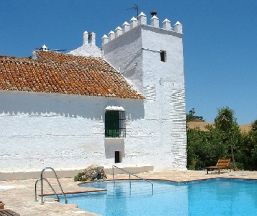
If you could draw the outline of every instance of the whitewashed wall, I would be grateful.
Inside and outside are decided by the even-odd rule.
[[[142,100],[126,100],[98,97],[72,96],[53,94],[41,94],[17,92],[0,92],[0,166],[1,172],[10,171],[23,171],[40,170],[46,166],[51,166],[57,169],[79,169],[92,164],[99,164],[109,168],[114,162],[114,151],[121,151],[123,157],[121,166],[140,166],[153,165],[156,169],[167,165],[164,162],[170,159],[168,155],[163,154],[164,149],[169,152],[170,146],[161,146],[159,141],[160,137],[158,127],[160,122],[156,119],[145,119],[145,114],[144,105]],[[117,138],[112,139],[104,137],[104,118],[105,108],[111,105],[120,106],[124,107],[126,114],[127,137],[123,139]]]
[[[119,71],[126,77],[128,78],[130,82],[135,88],[141,92],[143,92],[143,82],[142,59],[142,51],[141,46],[142,48],[141,29],[139,28],[135,28],[127,32],[121,36],[108,43],[103,47],[104,55],[105,60],[108,62]]]
[[[135,158],[138,154],[143,161],[146,154],[156,169],[170,168],[175,169],[186,169],[186,125],[184,75],[182,35],[175,32],[149,26],[145,25],[140,25],[103,45],[104,56],[107,61],[117,68],[129,79],[133,81],[132,83],[145,97],[144,104],[145,116],[140,129],[134,131],[142,134],[141,139],[134,138],[138,144],[135,148]],[[165,50],[167,53],[167,62],[160,62],[160,50]],[[141,155],[141,149],[145,150],[145,155]],[[127,157],[133,157],[133,155],[126,153]],[[133,125],[134,129],[138,125]]]
[[[185,103],[183,57],[183,47],[181,35],[175,32],[144,25],[133,28],[103,46],[104,56],[116,69],[121,71],[131,84],[145,96],[146,100],[126,100],[111,98],[53,94],[44,94],[20,92],[0,92],[0,171],[18,171],[39,170],[46,166],[51,166],[57,169],[80,169],[92,164],[98,164],[110,167],[114,162],[114,151],[121,151],[123,156],[121,166],[137,166],[152,165],[156,169],[186,169],[186,136]],[[105,106],[123,106],[126,113],[126,121],[127,135],[125,139],[112,139],[104,137],[104,118]],[[160,50],[167,50],[167,62],[160,62]]]
[[[144,94],[148,96],[145,105],[146,119],[147,117],[148,110],[156,109],[155,113],[160,122],[160,145],[165,146],[163,150],[166,155],[171,158],[167,160],[168,167],[177,168],[186,168],[186,135],[185,100],[184,75],[183,45],[181,35],[175,33],[171,31],[167,31],[149,26],[142,26],[143,67],[144,75]],[[160,61],[160,53],[156,52],[162,50],[166,50],[166,62]]]
[[[128,137],[124,141],[125,151],[133,156],[135,143],[131,142],[130,136],[136,137],[131,127],[141,128],[144,117],[144,109],[142,100],[127,100],[99,97],[73,96],[54,94],[42,94],[19,92],[0,92],[0,171],[18,171],[39,170],[47,166],[51,166],[57,169],[79,169],[92,164],[100,164],[108,167],[114,163],[114,151],[121,150],[119,146],[113,145],[105,141],[104,134],[104,118],[105,108],[111,105],[124,107],[127,118],[127,131]],[[124,164],[133,165],[150,165],[149,161],[134,160],[133,157],[123,158]],[[142,148],[140,154],[145,154]]]

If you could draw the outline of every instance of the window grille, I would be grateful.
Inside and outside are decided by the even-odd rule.
[[[107,110],[105,113],[105,137],[126,137],[126,133],[125,120],[126,120],[124,111],[119,111]]]

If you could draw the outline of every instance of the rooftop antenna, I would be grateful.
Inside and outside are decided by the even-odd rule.
[[[135,4],[131,7],[127,9],[131,9],[136,11],[136,17],[138,17],[139,13],[139,8],[138,4]]]

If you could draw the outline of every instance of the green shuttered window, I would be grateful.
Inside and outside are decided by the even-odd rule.
[[[105,113],[105,137],[124,137],[126,136],[125,119],[125,112],[123,111],[119,111],[107,110]]]

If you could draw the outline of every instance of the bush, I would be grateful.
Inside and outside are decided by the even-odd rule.
[[[107,177],[104,170],[104,167],[100,166],[96,166],[92,165],[88,167],[84,170],[85,171],[79,173],[74,177],[74,181],[90,181],[101,180],[105,180]]]
[[[197,169],[195,170],[203,169],[207,166],[216,164],[217,160],[220,158],[231,158],[233,162],[233,156],[237,162],[237,165],[241,168],[245,167],[243,160],[243,158],[245,159],[248,157],[243,153],[250,153],[243,148],[245,139],[240,132],[239,127],[234,116],[233,112],[230,108],[226,107],[218,110],[217,118],[216,116],[214,126],[208,127],[208,131],[201,131],[198,129],[187,129],[187,168],[190,169]],[[257,144],[254,152],[256,153],[256,162],[257,160]]]

